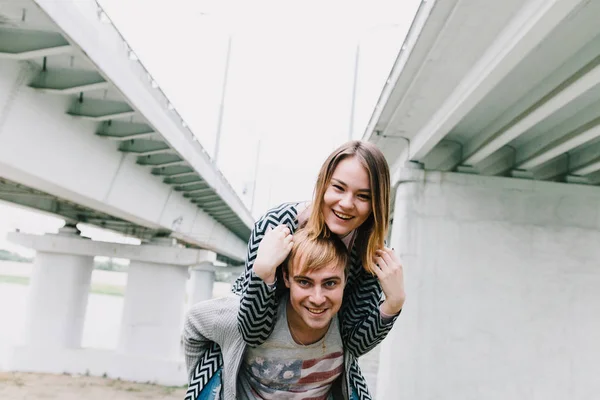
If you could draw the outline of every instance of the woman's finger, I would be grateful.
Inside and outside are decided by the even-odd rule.
[[[381,257],[377,256],[375,256],[374,259],[374,261],[376,265],[376,269],[378,269],[383,273],[385,273],[388,269],[387,263]]]
[[[375,261],[375,268],[372,270],[380,281],[383,277],[383,273],[379,266],[377,265],[377,261]]]
[[[388,252],[380,250],[378,250],[378,254],[386,263],[386,265],[391,266],[396,265],[398,264]]]

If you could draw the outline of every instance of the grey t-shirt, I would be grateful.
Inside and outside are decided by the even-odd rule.
[[[338,324],[338,319],[337,315],[333,318],[326,334],[321,340],[313,344],[305,346],[295,343],[291,336],[287,322],[287,307],[288,297],[283,297],[280,302],[275,327],[269,338],[261,345],[255,348],[247,347],[244,359],[240,368],[237,385],[237,396],[239,400],[262,399],[328,399],[333,382],[342,374],[344,366],[343,346]]]

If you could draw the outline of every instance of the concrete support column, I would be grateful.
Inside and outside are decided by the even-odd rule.
[[[187,305],[191,305],[201,301],[207,300],[212,298],[215,278],[215,268],[214,263],[216,260],[216,253],[209,251],[201,251],[201,262],[190,268],[190,276],[191,282],[190,297]]]
[[[24,329],[25,344],[34,347],[57,348],[80,348],[93,266],[93,257],[79,255],[59,253],[51,253],[38,250],[35,259]],[[60,229],[58,236],[66,237],[79,238],[79,232],[74,227],[65,227]],[[55,235],[46,235],[47,240],[51,240]]]
[[[461,174],[403,170],[397,187],[391,244],[400,254],[404,265],[407,299],[402,315],[382,345],[377,389],[378,399],[504,399],[588,399],[590,393],[600,392],[600,383],[597,379],[600,329],[598,318],[600,311],[600,218],[600,194],[596,187],[592,187]]]
[[[30,306],[25,329],[27,343],[12,347],[7,360],[8,370],[42,372],[88,374],[144,382],[154,382],[166,385],[183,385],[186,381],[186,369],[181,356],[180,345],[189,265],[203,264],[207,259],[202,251],[175,245],[173,239],[157,239],[148,244],[134,245],[99,242],[83,239],[65,227],[59,235],[40,236],[13,232],[7,237],[15,243],[38,250],[32,285]],[[119,343],[117,351],[79,347],[88,296],[93,259],[95,255],[129,259],[130,263]]]
[[[187,267],[166,264],[132,260],[129,269],[118,351],[124,354],[135,356],[151,356],[155,358],[169,360],[177,360],[179,356],[180,342],[183,320],[186,281],[188,276]],[[172,239],[159,239],[152,242],[153,246],[162,245],[168,249],[172,243]]]

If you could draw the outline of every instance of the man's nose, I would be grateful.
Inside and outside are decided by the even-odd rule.
[[[313,291],[310,297],[310,302],[317,306],[318,306],[322,305],[325,301],[325,296],[323,291],[321,287],[316,287]]]

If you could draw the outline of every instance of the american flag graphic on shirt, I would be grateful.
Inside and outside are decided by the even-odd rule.
[[[252,391],[258,398],[267,399],[307,399],[314,400],[327,399],[332,383],[343,372],[343,352],[332,352],[319,358],[304,360],[274,359],[267,359],[260,357],[254,357],[246,367],[250,370],[248,374]]]

